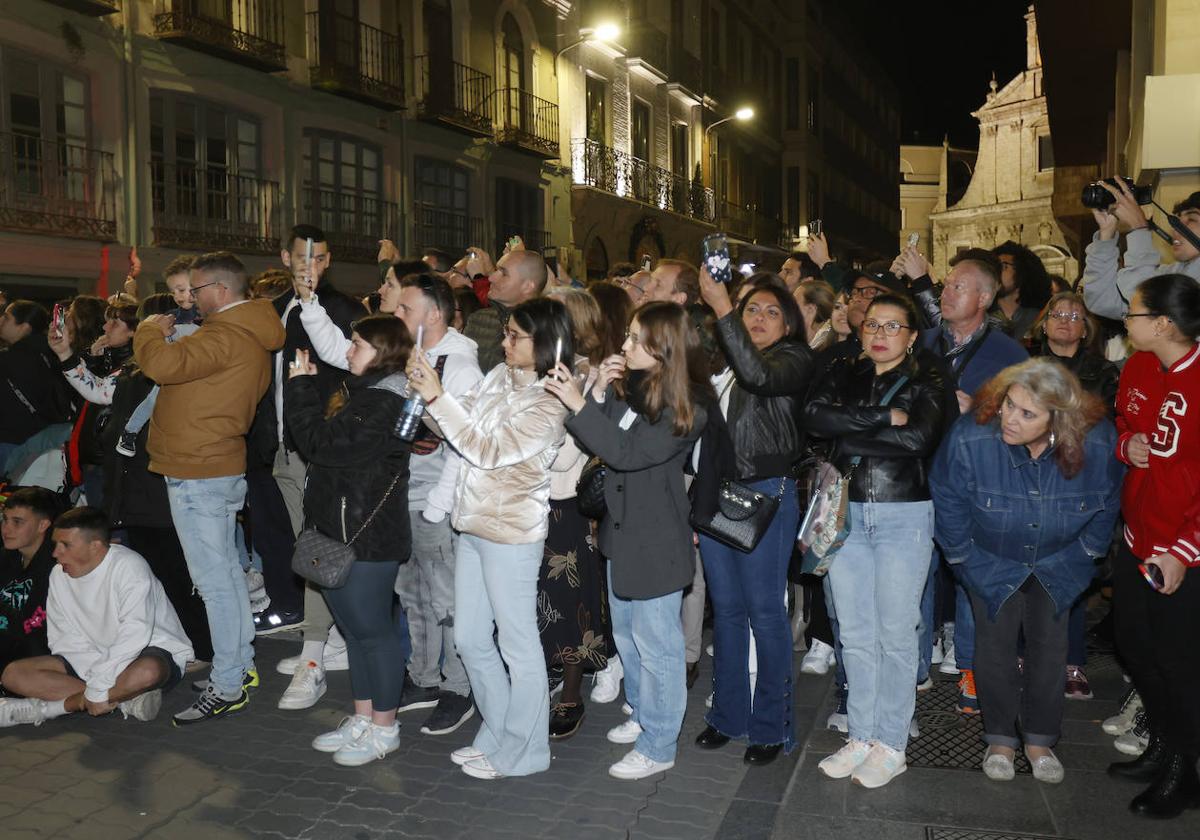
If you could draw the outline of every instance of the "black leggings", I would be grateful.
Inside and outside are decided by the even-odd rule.
[[[1193,759],[1200,757],[1200,647],[1200,569],[1188,569],[1179,590],[1169,596],[1160,594],[1148,585],[1137,569],[1138,561],[1123,542],[1113,569],[1113,607],[1117,646],[1122,659],[1145,705],[1152,728],[1176,750]]]
[[[398,561],[360,561],[355,561],[344,587],[323,590],[323,594],[338,627],[346,640],[353,697],[357,701],[371,700],[375,712],[391,711],[398,707],[406,663],[402,640],[393,617],[392,606]]]

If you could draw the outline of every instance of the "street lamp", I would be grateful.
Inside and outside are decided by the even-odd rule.
[[[754,118],[754,109],[748,106],[737,109],[733,116],[724,118],[713,123],[706,128],[704,133],[706,137],[715,128],[727,122],[734,120],[743,122]]]
[[[616,23],[610,22],[604,22],[593,28],[580,28],[578,39],[560,49],[554,54],[555,60],[565,52],[583,43],[593,40],[607,42],[615,40],[620,34],[620,29]]]

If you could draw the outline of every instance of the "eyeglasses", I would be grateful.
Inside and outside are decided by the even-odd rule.
[[[870,335],[874,335],[882,329],[885,335],[891,337],[897,336],[901,330],[911,330],[913,328],[895,321],[891,321],[884,323],[879,322],[873,319],[867,319],[862,324],[862,328],[863,332]]]
[[[198,286],[194,286],[189,289],[189,293],[192,298],[196,297],[198,291],[209,286],[216,285],[220,285],[219,281],[215,281],[204,284]]]
[[[504,339],[512,343],[514,343],[519,340],[526,339],[532,340],[533,336],[526,334],[520,334],[515,331],[510,329],[505,329],[502,334]]]
[[[1153,318],[1158,316],[1152,313],[1127,313],[1122,316],[1122,320],[1126,322],[1131,318],[1142,317],[1148,317]]]
[[[1057,311],[1050,313],[1049,317],[1058,321],[1069,322],[1077,322],[1082,321],[1086,318],[1082,313],[1076,312]]]
[[[850,296],[868,299],[872,299],[882,293],[881,288],[874,286],[856,286],[850,289]]]

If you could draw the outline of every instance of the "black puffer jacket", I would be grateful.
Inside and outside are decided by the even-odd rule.
[[[834,441],[831,461],[843,474],[849,469],[852,456],[863,456],[850,482],[850,500],[857,502],[905,502],[930,500],[926,468],[943,435],[958,412],[953,392],[947,389],[943,373],[928,352],[920,350],[879,377],[870,358],[843,358],[834,363],[811,393],[803,411],[803,425],[812,435]],[[880,406],[883,396],[902,374],[910,377],[885,408]],[[908,423],[902,426],[891,426],[891,409],[901,409],[908,414]]]
[[[114,528],[130,526],[161,528],[171,527],[173,523],[164,477],[150,471],[147,441],[150,424],[144,426],[137,437],[135,454],[132,458],[117,453],[115,448],[127,421],[155,385],[136,366],[126,365],[117,376],[109,416],[99,436],[105,483],[104,498],[110,520]]]
[[[735,381],[729,394],[727,424],[736,455],[737,477],[742,480],[790,475],[803,453],[803,434],[798,424],[803,397],[813,377],[816,366],[812,352],[803,342],[792,339],[782,339],[761,352],[753,345],[740,316],[734,311],[717,321],[716,330],[728,361],[735,374]]]
[[[383,506],[353,545],[357,559],[365,561],[407,560],[411,550],[411,533],[407,499],[408,491],[410,446],[392,433],[403,404],[403,375],[368,374],[360,377],[346,377],[347,401],[337,413],[326,419],[315,376],[301,376],[287,380],[285,388],[285,414],[287,429],[302,458],[309,464],[304,503],[306,522],[328,536],[349,541],[384,497],[394,478],[398,480]]]
[[[1080,347],[1073,357],[1063,357],[1052,352],[1045,340],[1044,340],[1030,351],[1032,356],[1045,356],[1062,364],[1076,375],[1084,389],[1101,398],[1110,415],[1114,412],[1120,372],[1116,365],[1099,355]]]

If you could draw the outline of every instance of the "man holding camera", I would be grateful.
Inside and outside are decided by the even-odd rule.
[[[1099,316],[1116,319],[1122,317],[1137,287],[1149,277],[1175,273],[1185,274],[1200,282],[1200,249],[1178,234],[1173,235],[1171,249],[1176,263],[1160,263],[1160,254],[1154,244],[1149,220],[1129,185],[1122,178],[1112,178],[1098,183],[1113,196],[1114,202],[1108,209],[1091,209],[1100,229],[1086,249],[1085,269],[1080,283],[1088,310]],[[1171,211],[1189,229],[1200,238],[1200,191],[1196,191],[1176,204]],[[1119,268],[1118,223],[1124,223],[1128,228],[1124,268]]]

